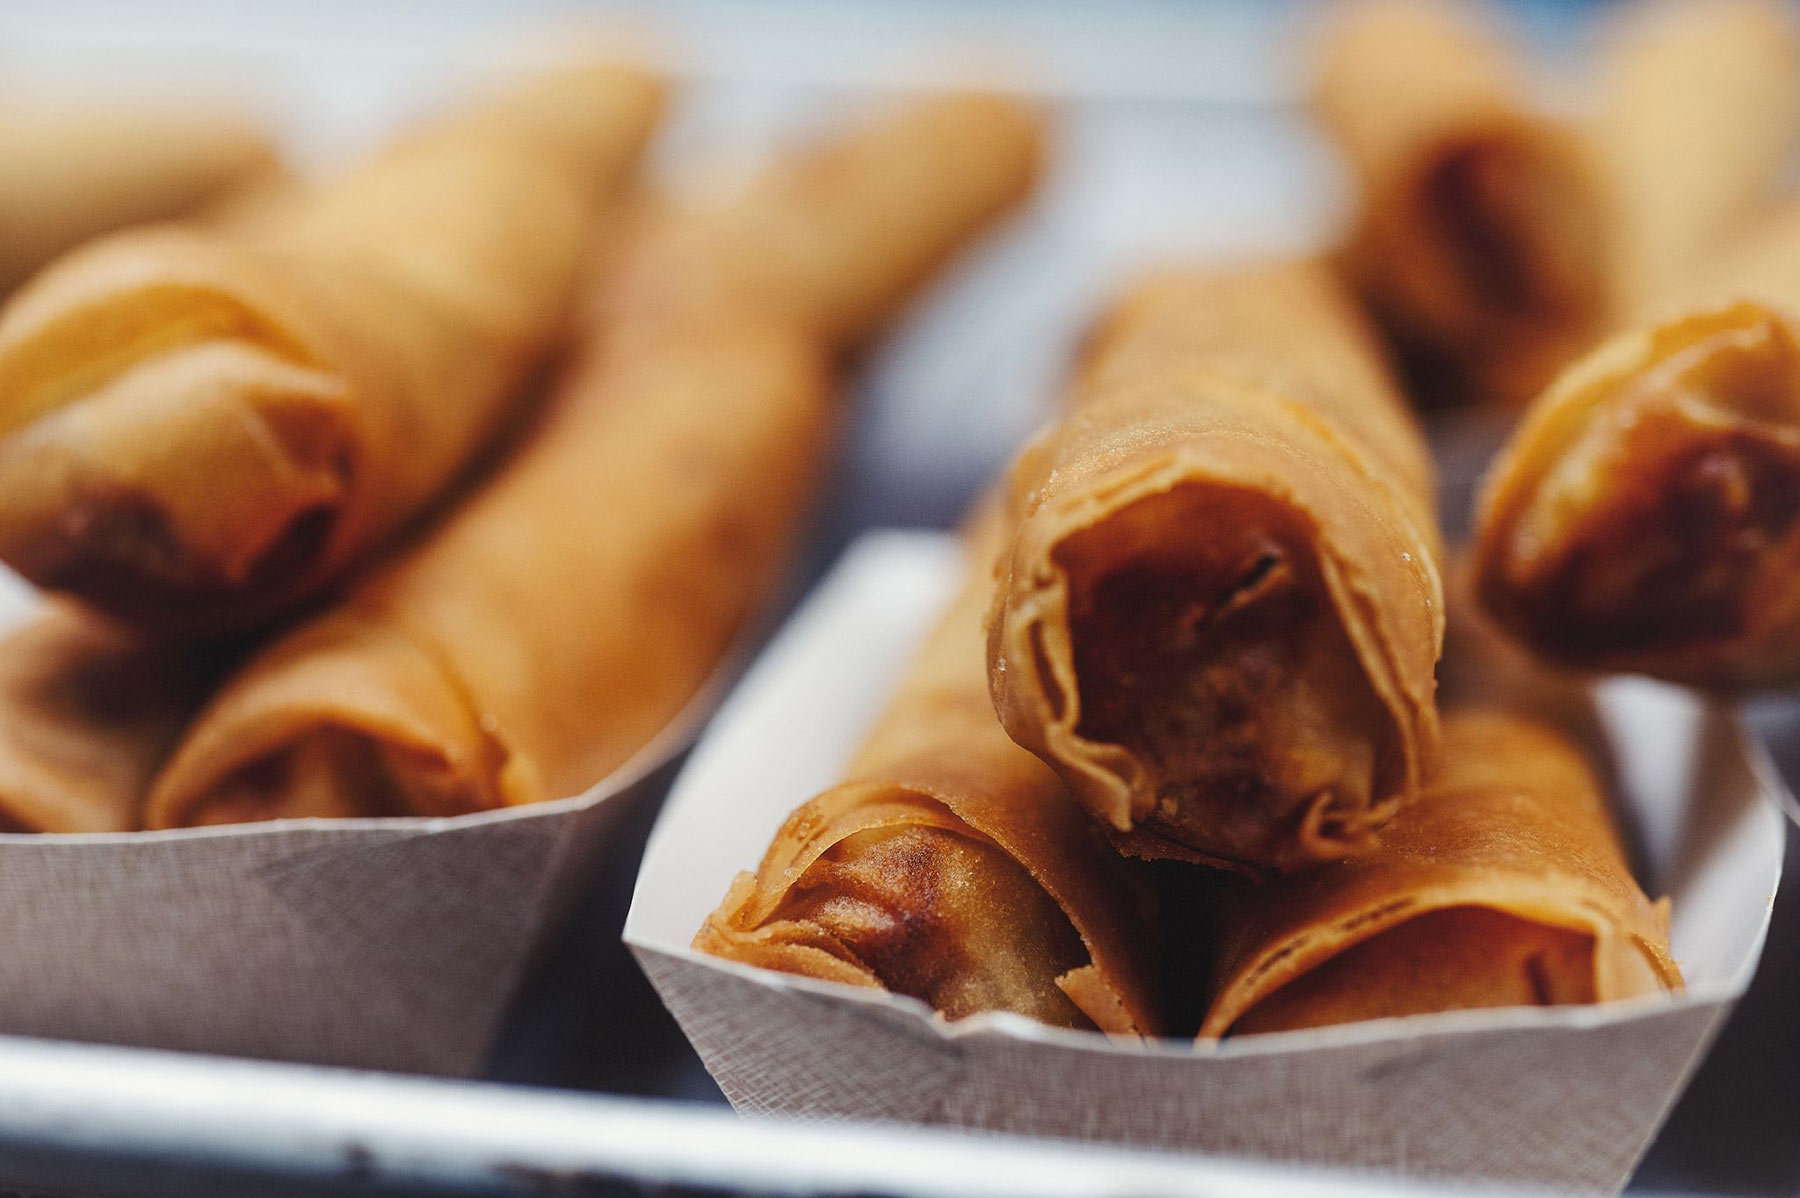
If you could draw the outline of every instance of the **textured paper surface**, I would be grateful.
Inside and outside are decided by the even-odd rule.
[[[1676,905],[1672,944],[1691,984],[1685,996],[1591,1008],[1465,1012],[1231,1041],[1205,1050],[1177,1041],[1130,1047],[1000,1014],[947,1024],[913,1001],[753,969],[696,955],[686,946],[737,870],[754,866],[784,815],[835,778],[958,578],[959,559],[949,538],[928,534],[877,534],[859,542],[748,675],[690,760],[652,837],[626,926],[626,940],[732,1103],[745,1113],[900,1120],[1439,1177],[1460,1176],[1601,1192],[1621,1188],[1710,1039],[1753,974],[1779,873],[1785,830],[1774,773],[1736,719],[1655,684],[1611,683],[1602,695],[1652,893],[1670,892]]]
[[[579,798],[447,819],[311,820],[126,835],[0,835],[0,1032],[412,1072],[467,1075],[480,1067],[527,965],[577,897],[600,841],[645,788],[640,780],[682,747],[710,698],[710,690],[634,760]],[[0,631],[28,617],[34,602],[16,577],[0,577]]]

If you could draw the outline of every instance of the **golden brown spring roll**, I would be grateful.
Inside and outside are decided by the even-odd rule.
[[[775,585],[820,471],[831,417],[828,359],[838,347],[775,312],[727,298],[714,306],[684,301],[666,312],[630,297],[646,273],[627,264],[609,301],[594,306],[617,316],[594,327],[584,363],[558,389],[547,425],[488,484],[415,549],[363,583],[340,606],[284,635],[247,665],[201,715],[153,789],[148,820],[159,827],[291,816],[461,812],[573,795],[628,760],[693,699]],[[981,221],[961,205],[915,205],[915,188],[893,194],[936,233],[915,231],[912,243],[935,260],[963,240]],[[1023,188],[1010,178],[979,197],[951,188],[993,220]],[[653,220],[648,242],[627,253],[661,256],[657,240],[681,231]],[[763,270],[778,279],[784,242],[770,240]],[[711,287],[712,265],[697,262],[695,287]],[[1036,125],[1020,121],[1017,136],[1035,139]],[[658,286],[678,294],[680,281],[658,276]],[[854,177],[842,186],[865,195]]]
[[[1472,710],[1445,714],[1441,767],[1415,803],[1387,829],[1376,852],[1262,884],[1229,879],[1219,893],[1219,987],[1201,1028],[1202,1037],[1288,1030],[1464,1008],[1604,1002],[1680,988],[1681,977],[1667,945],[1667,901],[1651,904],[1631,875],[1600,784],[1579,749],[1551,727],[1508,712]]]
[[[1769,0],[1712,0],[1700,5],[1678,0],[1653,0],[1626,8],[1602,45],[1598,101],[1588,134],[1603,180],[1617,312],[1634,314],[1676,293],[1715,248],[1771,204],[1800,134],[1800,28],[1788,6]]]
[[[236,188],[276,169],[276,156],[267,135],[251,122],[197,108],[188,112],[162,104],[134,107],[56,107],[41,102],[0,104],[0,293],[10,290],[51,259],[93,237],[131,225],[174,219],[207,207]]]
[[[1688,307],[1618,334],[1566,371],[1532,406],[1483,481],[1477,515],[1476,567],[1480,596],[1491,612],[1548,660],[1579,667],[1640,672],[1684,683],[1730,688],[1783,683],[1800,676],[1800,346],[1800,213],[1797,207],[1760,232],[1718,269],[1723,283],[1701,283]]]
[[[1433,671],[1443,636],[1439,554],[1428,453],[1355,308],[1320,264],[1291,262],[1230,273],[1179,274],[1151,281],[1127,297],[1098,329],[1062,422],[1022,456],[1012,475],[1014,530],[999,565],[1003,581],[991,621],[990,674],[995,706],[1012,737],[1051,764],[1085,805],[1136,855],[1288,869],[1365,850],[1395,806],[1414,791],[1437,739]]]
[[[702,951],[750,965],[909,995],[953,1020],[984,1011],[1012,1011],[1056,1026],[1153,1035],[1160,1025],[1153,979],[1154,914],[1148,891],[1045,765],[1010,741],[994,717],[985,678],[982,622],[993,588],[990,564],[1002,529],[995,510],[970,533],[968,582],[912,662],[888,709],[840,783],[797,809],[778,831],[757,872],[740,875],[693,942]]]
[[[517,404],[525,378],[549,347],[574,291],[599,214],[633,165],[660,108],[659,84],[629,68],[585,67],[547,76],[399,145],[344,180],[231,233],[167,227],[132,230],[76,251],[19,292],[0,315],[0,556],[41,586],[64,590],[152,630],[205,634],[256,623],[310,596],[418,513],[460,472]]]
[[[136,830],[146,789],[218,673],[218,655],[147,644],[71,605],[58,605],[0,640],[0,830],[42,832],[122,832]]]
[[[1024,198],[1038,175],[1043,149],[1042,117],[1033,110],[998,96],[956,94],[919,101],[874,119],[860,136],[796,148],[781,169],[760,174],[741,190],[683,206],[628,268],[634,277],[618,291],[629,298],[633,319],[670,319],[684,308],[738,304],[789,320],[835,346],[856,347],[887,322],[899,304],[967,238]]]
[[[1317,69],[1314,109],[1346,160],[1361,199],[1341,260],[1347,274],[1414,369],[1435,385],[1420,395],[1435,401],[1441,388],[1467,396],[1523,401],[1595,333],[1606,303],[1603,213],[1595,174],[1573,130],[1527,108],[1528,81],[1512,50],[1474,7],[1440,0],[1361,0],[1334,11]]]

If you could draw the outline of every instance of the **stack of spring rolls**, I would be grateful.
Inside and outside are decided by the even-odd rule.
[[[0,313],[0,558],[53,595],[49,612],[0,645],[0,821],[5,831],[127,831],[286,818],[451,815],[576,795],[643,752],[703,689],[776,591],[829,454],[839,365],[876,335],[936,268],[1024,199],[1037,175],[1043,129],[1033,110],[981,94],[921,99],[779,156],[739,194],[638,198],[634,168],[664,106],[661,83],[633,67],[594,65],[544,75],[416,131],[341,180],[216,220],[134,228],[76,248],[23,287]]]
[[[1617,772],[1585,669],[1631,670],[1711,688],[1779,684],[1800,678],[1800,229],[1778,192],[1800,125],[1800,29],[1786,10],[1756,0],[1627,6],[1604,28],[1585,106],[1552,114],[1490,14],[1443,0],[1372,0],[1334,9],[1320,39],[1314,108],[1358,185],[1358,210],[1336,251],[1319,257],[1173,269],[1144,279],[1110,306],[1083,342],[1057,416],[1021,453],[963,530],[967,579],[839,783],[795,809],[755,870],[739,874],[694,946],[742,963],[913,997],[951,1020],[990,1010],[1117,1035],[1225,1037],[1476,1008],[1652,1001],[1683,986],[1669,943],[1670,907],[1639,884],[1615,806]],[[1525,408],[1489,475],[1471,544],[1449,551],[1436,521],[1432,460],[1412,409],[1470,400]]]

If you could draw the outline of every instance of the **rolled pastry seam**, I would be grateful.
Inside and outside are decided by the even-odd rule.
[[[741,305],[766,314],[778,313],[838,349],[855,350],[892,319],[899,306],[969,238],[1021,203],[1040,175],[1046,137],[1043,113],[1016,100],[978,93],[951,93],[894,108],[871,119],[855,137],[826,141],[785,154],[741,189],[697,197],[671,212],[629,268],[631,276],[614,293],[636,318],[691,306]]]
[[[49,611],[0,639],[0,831],[80,834],[136,831],[144,796],[152,778],[223,667],[222,654],[184,652],[146,643],[72,605],[53,604]]]
[[[990,512],[970,534],[970,579],[919,652],[845,781],[802,806],[782,825],[756,873],[741,873],[693,942],[700,951],[752,965],[832,981],[877,987],[922,1000],[951,1020],[990,1010],[1012,1011],[1050,1024],[1130,1035],[1154,1035],[1159,1025],[1153,962],[1154,925],[1148,890],[1106,843],[1050,770],[1008,739],[993,717],[983,668],[982,619],[993,588],[988,569],[999,531],[997,512]]]
[[[39,102],[13,101],[0,106],[0,242],[0,294],[12,288],[45,263],[93,237],[132,225],[176,219],[196,212],[277,170],[276,155],[267,134],[251,120],[196,106],[185,109],[163,103],[110,107],[89,105],[65,107]]]
[[[1126,298],[1102,324],[1071,388],[1067,413],[1012,469],[1012,530],[1001,555],[988,661],[994,705],[1012,738],[1047,761],[1128,853],[1282,870],[1369,849],[1379,826],[1415,789],[1437,739],[1433,671],[1443,636],[1440,558],[1427,450],[1353,305],[1319,264],[1299,262],[1153,279]]]
[[[1362,0],[1334,13],[1317,66],[1313,108],[1347,162],[1361,199],[1341,257],[1348,277],[1420,375],[1480,397],[1524,401],[1597,332],[1607,302],[1600,183],[1575,131],[1527,107],[1528,81],[1511,48],[1468,6],[1443,0]]]
[[[153,789],[149,817],[158,826],[289,816],[460,812],[576,795],[642,751],[695,698],[777,586],[823,466],[834,414],[830,368],[835,349],[812,327],[714,290],[715,264],[668,255],[660,239],[684,236],[679,221],[656,220],[603,290],[581,359],[555,389],[545,423],[493,478],[424,539],[357,587],[340,605],[289,632],[249,663],[204,712]],[[905,191],[892,198],[932,226],[911,238],[917,252],[936,258],[980,223],[954,202],[923,205]],[[765,276],[780,279],[786,246],[766,244]],[[647,276],[677,302],[633,301]],[[653,274],[644,262],[684,263],[688,274]],[[896,257],[888,269],[913,278],[920,264]]]
[[[294,628],[250,660],[199,717],[152,790],[148,811],[152,827],[307,816],[448,815],[573,795],[623,765],[681,711],[716,669],[779,575],[820,467],[831,415],[827,370],[811,340],[746,316],[736,322],[610,339],[564,381],[545,423],[500,473],[418,546],[358,586],[341,604]]]
[[[1303,1028],[1464,1008],[1604,1002],[1680,989],[1681,975],[1668,950],[1668,900],[1652,903],[1632,879],[1599,783],[1578,749],[1550,726],[1498,710],[1459,710],[1445,714],[1442,766],[1413,806],[1387,830],[1375,853],[1257,885],[1235,878],[1225,883],[1217,912],[1221,928],[1218,990],[1201,1028],[1202,1038]]]
[[[1548,660],[1577,667],[1640,672],[1688,684],[1730,688],[1776,684],[1800,676],[1800,402],[1800,335],[1787,305],[1752,297],[1769,293],[1751,284],[1738,290],[1741,298],[1699,303],[1676,316],[1621,333],[1564,373],[1531,409],[1483,480],[1477,514],[1476,565],[1479,594],[1490,612]],[[1785,219],[1785,239],[1800,252],[1800,219]],[[1800,293],[1800,271],[1793,271],[1789,294]]]
[[[552,76],[405,141],[335,185],[283,200],[261,218],[224,228],[147,228],[119,234],[75,251],[17,294],[0,316],[0,556],[41,586],[66,591],[157,633],[209,634],[258,624],[312,596],[412,519],[458,475],[517,403],[526,377],[550,346],[573,294],[599,214],[631,168],[660,108],[660,86],[628,68],[588,67]]]
[[[1700,5],[1659,0],[1624,7],[1601,42],[1597,103],[1585,132],[1604,184],[1615,311],[1622,315],[1643,314],[1677,294],[1720,248],[1773,203],[1800,134],[1800,28],[1788,6],[1767,0],[1722,0]]]

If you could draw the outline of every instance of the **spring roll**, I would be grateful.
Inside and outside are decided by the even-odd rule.
[[[912,663],[888,708],[841,783],[799,807],[782,825],[756,873],[741,873],[693,942],[699,951],[763,968],[890,991],[919,999],[952,1021],[984,1011],[1011,1011],[1051,1025],[1144,1035],[1159,1028],[1153,966],[1154,912],[1143,878],[1115,853],[1047,766],[1011,742],[995,720],[985,678],[982,620],[994,586],[989,568],[1001,530],[997,507],[970,530],[968,581]]]
[[[1599,98],[1588,134],[1603,180],[1617,312],[1639,313],[1677,292],[1715,249],[1771,204],[1800,134],[1800,27],[1788,6],[1767,0],[1711,0],[1704,4],[1655,0],[1626,8],[1601,45]]]
[[[1480,596],[1493,615],[1548,660],[1575,667],[1640,672],[1687,684],[1724,688],[1776,685],[1800,678],[1800,344],[1800,207],[1769,224],[1718,265],[1719,282],[1697,283],[1691,303],[1618,334],[1568,370],[1536,401],[1483,480],[1477,514],[1476,565]]]
[[[547,76],[397,146],[345,180],[234,231],[168,227],[137,229],[95,243],[60,261],[18,293],[0,315],[0,556],[39,585],[67,592],[156,633],[211,634],[258,624],[310,597],[421,511],[460,472],[517,405],[523,381],[550,345],[576,287],[598,216],[633,164],[661,105],[659,85],[632,69],[589,66]]]
[[[1437,739],[1433,671],[1443,637],[1440,555],[1427,450],[1354,307],[1320,264],[1303,262],[1154,279],[1126,298],[1097,331],[1062,420],[1013,467],[1013,529],[1000,561],[1002,581],[991,620],[990,675],[995,707],[1011,736],[1051,765],[1126,851],[1140,856],[1289,869],[1366,850],[1395,807],[1414,792]]]
[[[0,108],[0,294],[13,288],[45,263],[95,236],[132,225],[174,219],[204,209],[277,168],[275,152],[266,134],[251,122],[196,108],[192,112],[157,104],[133,108],[57,107],[42,103],[11,102]]]
[[[136,830],[147,787],[220,670],[221,654],[183,651],[144,642],[72,605],[58,605],[0,640],[0,832],[123,832]]]
[[[1219,898],[1219,985],[1200,1032],[1203,1038],[1289,1030],[1455,1009],[1604,1002],[1679,989],[1682,977],[1668,950],[1668,901],[1652,903],[1633,880],[1600,784],[1580,750],[1551,726],[1499,710],[1458,710],[1445,714],[1441,767],[1422,794],[1369,855],[1256,885],[1237,878],[1226,882]]]
[[[1361,198],[1342,256],[1342,267],[1415,373],[1432,384],[1419,392],[1428,401],[1450,396],[1524,401],[1591,336],[1604,316],[1606,293],[1603,213],[1595,171],[1573,129],[1527,108],[1528,80],[1511,47],[1468,6],[1436,0],[1364,0],[1335,13],[1318,64],[1313,108],[1345,159]]]
[[[830,361],[842,348],[780,314],[737,301],[635,304],[630,292],[647,274],[627,263],[595,312],[615,314],[591,328],[584,362],[560,385],[539,434],[424,542],[363,583],[339,606],[281,636],[231,680],[198,719],[151,791],[148,822],[157,827],[299,816],[457,813],[575,795],[642,750],[697,694],[776,585],[822,467],[833,414]],[[892,195],[937,232],[912,241],[936,259],[982,222],[960,205],[913,205],[914,188]],[[952,187],[994,220],[1024,188],[1009,178],[978,198]],[[657,238],[680,235],[679,223],[653,220],[638,252],[664,260]],[[770,240],[763,270],[775,278],[787,243]],[[695,264],[695,288],[711,288],[717,277],[711,264]],[[653,274],[662,295],[680,291],[678,280]],[[1013,121],[1018,137],[1036,138],[1035,123]],[[852,136],[889,137],[893,121]],[[865,195],[858,178],[840,185]]]

